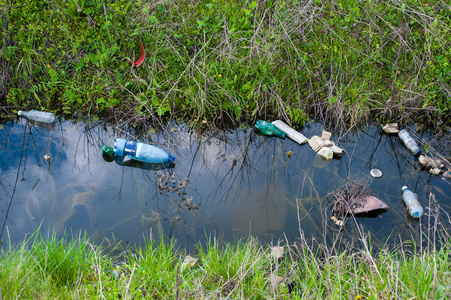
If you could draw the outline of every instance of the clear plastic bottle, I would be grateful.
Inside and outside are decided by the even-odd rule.
[[[19,116],[26,118],[31,121],[35,121],[45,123],[52,123],[55,121],[55,117],[53,113],[46,112],[33,110],[28,111],[28,112],[19,110],[18,113]]]
[[[114,145],[114,154],[121,156],[127,156],[133,159],[144,162],[153,163],[159,163],[172,162],[176,159],[173,156],[169,155],[163,150],[157,147],[150,145],[121,138],[118,138]]]
[[[402,188],[402,192],[403,192],[402,198],[406,205],[406,207],[409,211],[410,215],[414,218],[419,218],[421,217],[423,213],[423,209],[416,196],[413,192],[409,190],[407,186],[403,186]]]
[[[273,136],[277,136],[283,138],[287,137],[286,136],[286,133],[277,128],[274,124],[262,120],[258,120],[255,126],[259,131],[266,135]]]
[[[406,130],[401,130],[398,134],[398,135],[405,145],[414,155],[414,156],[418,156],[420,154],[420,150],[416,142],[410,135]]]

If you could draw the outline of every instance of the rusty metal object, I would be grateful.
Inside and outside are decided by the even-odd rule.
[[[346,215],[378,215],[388,210],[389,209],[388,205],[381,200],[376,197],[371,195],[371,190],[359,184],[352,184],[344,187],[338,193],[334,195],[334,201],[333,212],[336,214],[345,216]]]

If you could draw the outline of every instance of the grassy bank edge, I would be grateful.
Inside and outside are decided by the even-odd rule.
[[[348,126],[376,121],[382,123],[390,121],[417,121],[436,126],[449,122],[451,101],[450,92],[450,7],[443,1],[436,0],[425,3],[414,1],[280,1],[276,0],[254,1],[162,1],[157,3],[118,1],[56,1],[36,0],[27,5],[15,5],[14,1],[3,1],[0,23],[3,29],[0,44],[0,99],[4,113],[13,114],[15,110],[33,108],[63,112],[67,114],[103,114],[115,121],[121,120],[139,126],[150,120],[157,123],[165,118],[187,118],[194,122],[207,121],[216,124],[261,118],[280,118],[295,126],[302,127],[308,119],[314,119],[330,126]],[[141,42],[145,45],[146,59],[140,67],[133,67],[127,58],[136,59],[139,55]]]
[[[276,246],[262,245],[254,237],[231,244],[215,238],[210,239],[206,246],[198,246],[197,255],[191,255],[178,248],[175,241],[157,242],[148,240],[145,246],[124,251],[119,255],[112,255],[119,247],[94,246],[84,234],[59,237],[54,234],[42,236],[38,230],[17,246],[8,245],[2,250],[0,258],[1,272],[0,276],[1,296],[5,299],[134,299],[138,298],[155,299],[216,299],[220,298],[243,299],[444,299],[451,294],[451,251],[449,240],[443,243],[439,249],[429,245],[414,251],[408,244],[402,243],[392,249],[384,249],[373,254],[371,247],[361,250],[349,247],[343,251],[327,253],[324,246],[312,248],[306,241]]]

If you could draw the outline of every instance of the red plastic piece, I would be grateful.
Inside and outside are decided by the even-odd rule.
[[[145,51],[142,43],[140,39],[141,51],[141,55],[134,63],[133,61],[129,59],[130,63],[132,63],[134,66],[139,67],[143,62],[145,58]]]

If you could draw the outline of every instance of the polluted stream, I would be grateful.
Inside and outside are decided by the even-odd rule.
[[[363,237],[370,237],[373,248],[408,241],[415,243],[423,242],[421,231],[433,230],[439,241],[451,228],[451,180],[442,174],[435,175],[422,168],[418,159],[403,144],[397,135],[389,135],[382,132],[380,126],[372,126],[339,134],[333,133],[330,139],[347,152],[341,157],[324,162],[308,144],[301,145],[288,138],[271,137],[260,134],[251,123],[231,129],[212,129],[205,126],[194,129],[183,123],[167,123],[164,130],[153,130],[137,135],[99,121],[57,119],[53,126],[38,126],[24,119],[2,121],[0,128],[0,164],[1,168],[0,199],[1,242],[18,243],[39,228],[43,234],[54,232],[61,235],[83,231],[95,243],[119,243],[137,246],[150,239],[158,241],[162,238],[174,238],[182,248],[191,249],[213,237],[229,242],[255,235],[261,242],[274,244],[307,240],[330,245],[339,239],[341,245],[359,244]],[[102,154],[102,145],[113,146],[116,139],[121,137],[157,146],[176,158],[170,166],[145,164],[131,160],[107,160]],[[389,207],[388,211],[373,216],[365,214],[347,218],[333,213],[334,196],[353,184],[364,186],[369,194],[381,200]],[[422,152],[450,158],[450,132],[435,133],[427,131],[415,132],[414,126],[406,128],[418,142]],[[417,220],[407,215],[401,198],[403,185],[415,193],[425,213]],[[321,136],[323,129],[322,124],[309,122],[301,132],[307,137]],[[381,170],[382,176],[374,177],[370,174],[373,169]]]

